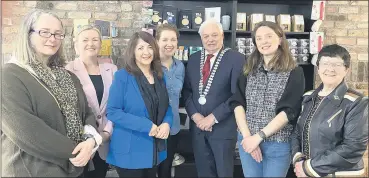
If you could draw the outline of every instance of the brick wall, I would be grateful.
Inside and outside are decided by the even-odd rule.
[[[346,80],[349,86],[367,95],[368,95],[368,1],[357,0],[355,1],[328,1],[326,4],[326,14],[322,26],[323,30],[325,33],[325,44],[330,44],[337,43],[347,48],[351,55],[351,70],[346,78]],[[368,149],[364,156],[366,178],[368,175]],[[316,87],[320,83],[319,76],[317,75]]]
[[[346,78],[346,80],[349,86],[367,95],[368,95],[368,1],[360,0],[354,1],[328,1],[326,4],[326,15],[321,28],[325,33],[325,38],[324,45],[336,43],[341,45],[347,48],[351,55],[351,71]],[[319,77],[317,74],[316,87],[321,83]]]
[[[66,37],[64,40],[64,48],[68,60],[72,60],[75,55],[71,34],[73,30],[73,19],[88,19],[92,22],[95,20],[105,20],[115,22],[118,29],[118,37],[112,39],[113,47],[113,59],[115,59],[123,54],[128,41],[132,34],[144,27],[144,15],[141,14],[148,8],[146,6],[152,1],[137,0],[139,1],[2,1],[2,48],[3,60],[8,60],[13,49],[12,44],[18,32],[18,26],[25,14],[34,8],[46,10],[52,12],[62,19],[64,25],[66,30]]]

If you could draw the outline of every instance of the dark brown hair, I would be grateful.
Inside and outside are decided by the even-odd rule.
[[[160,79],[161,79],[163,75],[160,58],[159,48],[156,42],[154,37],[150,34],[146,32],[142,31],[138,32],[135,32],[129,41],[124,56],[123,60],[120,61],[121,63],[120,67],[124,68],[126,70],[133,75],[140,75],[141,71],[138,67],[136,63],[135,50],[139,39],[143,40],[151,46],[153,50],[153,60],[151,63],[151,70],[158,75]]]
[[[177,28],[176,27],[176,26],[169,24],[160,24],[162,25],[158,25],[155,32],[155,37],[158,41],[160,39],[162,32],[168,30],[168,31],[172,31],[176,33],[177,39],[179,38],[179,33]]]
[[[254,50],[249,57],[244,67],[244,74],[246,75],[255,71],[260,63],[263,62],[263,55],[258,51],[255,38],[256,32],[260,27],[265,26],[271,28],[277,35],[277,36],[281,38],[281,44],[279,45],[277,50],[274,56],[270,61],[268,64],[268,69],[269,67],[271,71],[282,72],[286,72],[290,71],[296,67],[297,65],[295,60],[294,60],[290,51],[288,42],[286,38],[285,34],[280,26],[273,22],[265,21],[263,21],[258,23],[252,33],[252,40],[255,46]]]

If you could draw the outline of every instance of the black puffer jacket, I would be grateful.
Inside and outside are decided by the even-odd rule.
[[[343,81],[332,93],[324,98],[318,107],[311,120],[310,127],[307,138],[303,140],[304,125],[311,111],[318,93],[323,88],[322,83],[316,91],[311,91],[304,94],[302,105],[302,110],[293,134],[291,136],[293,163],[294,164],[298,161],[304,160],[303,167],[305,174],[310,177],[331,176],[349,176],[362,175],[364,171],[363,155],[366,150],[368,141],[368,98],[355,91],[348,88]],[[308,141],[309,153],[303,154],[302,148],[304,140]]]

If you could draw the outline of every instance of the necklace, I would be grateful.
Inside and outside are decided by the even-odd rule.
[[[203,78],[203,76],[202,71],[204,66],[205,56],[205,52],[204,48],[201,52],[200,71],[199,91],[199,93],[200,97],[199,97],[198,101],[200,105],[205,105],[207,101],[206,102],[206,97],[209,91],[212,84],[213,79],[218,68],[220,62],[221,62],[223,55],[231,48],[227,48],[223,50],[222,50],[217,59],[214,65],[211,70],[211,73],[209,77],[204,91]]]

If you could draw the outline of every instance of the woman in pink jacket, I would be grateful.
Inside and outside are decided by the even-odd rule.
[[[87,98],[88,103],[92,110],[96,118],[96,122],[98,127],[98,130],[103,139],[103,142],[93,158],[94,167],[94,171],[86,170],[83,177],[94,178],[101,178],[105,177],[108,169],[108,165],[105,160],[109,147],[109,140],[113,127],[111,122],[106,119],[106,106],[109,93],[109,89],[113,79],[113,75],[117,68],[115,65],[108,63],[101,63],[102,60],[98,58],[98,54],[101,48],[101,35],[99,30],[92,26],[83,26],[75,35],[75,49],[78,57],[67,65],[66,69],[74,73],[79,79],[82,85]]]

